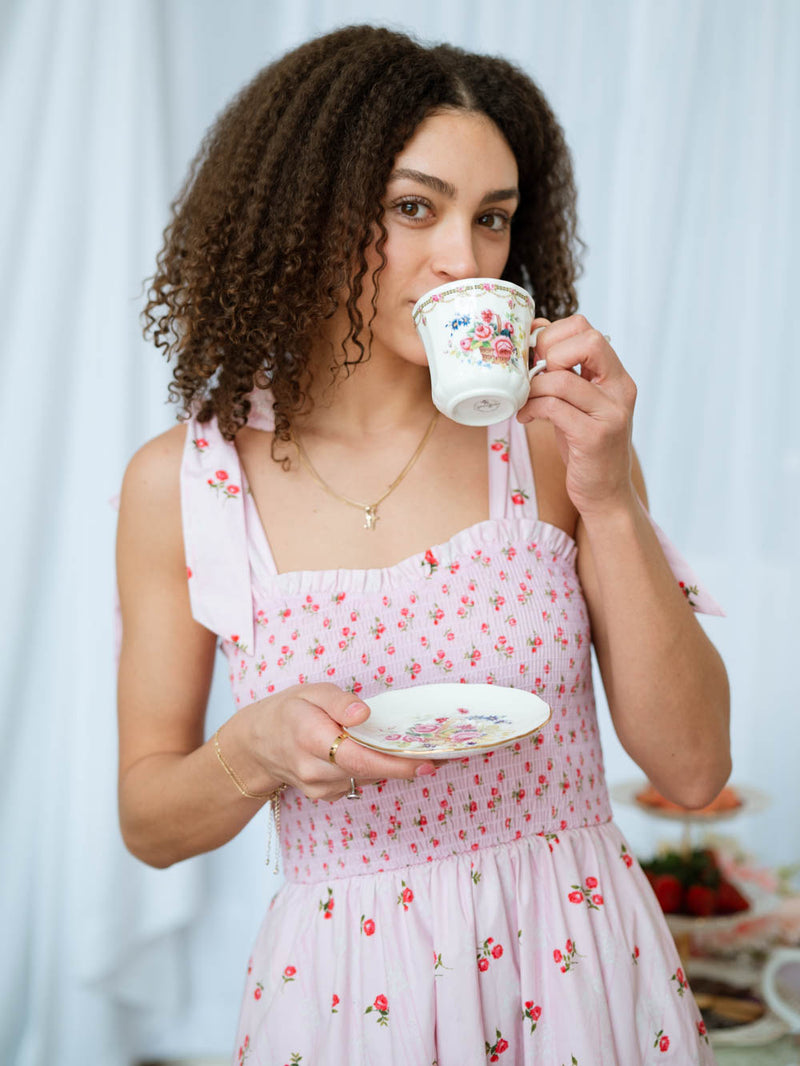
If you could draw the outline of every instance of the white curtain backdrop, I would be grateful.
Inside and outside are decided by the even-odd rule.
[[[762,787],[773,799],[767,812],[743,817],[731,827],[764,863],[787,864],[800,860],[796,674],[800,512],[799,358],[797,321],[800,147],[800,3],[789,0],[509,0],[499,6],[475,0],[298,0],[286,5],[264,0],[2,0],[0,7],[0,421],[4,429],[0,675],[0,914],[4,931],[0,979],[0,1060],[7,1066],[123,1066],[151,1055],[222,1054],[230,1052],[249,945],[266,904],[279,882],[264,866],[264,815],[219,852],[164,871],[150,870],[125,853],[117,831],[112,606],[115,515],[110,505],[131,452],[175,419],[165,400],[166,370],[138,333],[142,280],[151,273],[168,206],[207,125],[231,95],[262,65],[308,37],[346,23],[370,21],[511,58],[539,80],[564,125],[577,168],[583,234],[590,249],[580,290],[582,309],[612,340],[640,386],[635,436],[649,484],[652,511],[724,605],[729,617],[706,623],[729,665],[733,695],[734,782]],[[640,854],[650,854],[663,830],[621,806],[617,818]],[[612,783],[636,775],[601,710],[608,776]],[[217,677],[208,727],[230,715],[225,677]]]

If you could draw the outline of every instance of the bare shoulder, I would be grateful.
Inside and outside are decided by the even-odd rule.
[[[566,487],[566,469],[559,450],[553,425],[544,419],[536,419],[525,426],[526,430],[536,489],[538,512],[541,520],[564,530],[571,536],[575,537],[578,513],[569,497]]]
[[[130,460],[123,479],[120,500],[118,536],[118,546],[123,552],[130,547],[137,556],[144,546],[161,549],[176,560],[183,557],[180,497],[180,470],[187,427],[181,424],[171,428],[140,447]]]
[[[130,460],[124,476],[122,495],[133,499],[158,497],[158,502],[164,503],[175,491],[179,492],[180,470],[186,434],[186,425],[179,424],[150,440],[140,447]]]

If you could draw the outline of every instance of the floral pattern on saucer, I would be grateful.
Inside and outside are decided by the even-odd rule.
[[[460,752],[466,747],[490,747],[516,739],[515,723],[501,714],[471,714],[466,707],[460,707],[458,713],[464,717],[442,717],[420,716],[419,721],[411,724],[407,720],[372,730],[368,740],[363,733],[352,739],[371,747],[394,748],[401,745],[408,752]]]

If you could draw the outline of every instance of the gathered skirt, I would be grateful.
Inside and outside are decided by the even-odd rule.
[[[259,1066],[481,1066],[488,1062],[511,1066],[631,1066],[650,1064],[714,1064],[715,1058],[672,939],[652,890],[613,820],[602,825],[528,837],[390,871],[330,879],[309,884],[287,882],[272,900],[250,958],[233,1062]]]

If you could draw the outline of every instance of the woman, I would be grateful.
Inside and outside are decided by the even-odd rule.
[[[719,792],[730,772],[726,671],[690,609],[717,609],[650,522],[630,435],[635,389],[606,338],[575,312],[576,236],[570,159],[551,109],[528,78],[505,62],[444,47],[429,49],[387,30],[356,26],[310,42],[256,76],[212,128],[175,207],[147,308],[154,340],[176,358],[172,391],[189,420],[141,448],[126,471],[120,510],[118,568],[123,624],[119,684],[121,825],[129,850],[160,868],[230,840],[267,802],[277,809],[286,883],[270,905],[249,966],[235,1060],[256,1063],[523,1063],[712,1063],[708,1041],[655,899],[610,816],[592,696],[590,646],[594,645],[616,730],[626,749],[665,797],[699,807]],[[502,277],[530,287],[542,315],[535,356],[548,362],[517,419],[485,430],[437,418],[411,307],[431,287],[468,276]],[[540,693],[553,709],[553,721],[532,738],[485,756],[438,765],[369,752],[344,735],[369,715],[362,699],[391,688],[444,680],[512,685]],[[204,743],[204,713],[218,638],[227,658],[237,710],[216,735]]]

